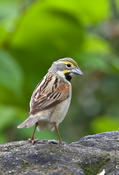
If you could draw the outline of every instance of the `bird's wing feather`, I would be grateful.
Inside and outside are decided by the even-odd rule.
[[[40,111],[47,109],[63,101],[69,97],[69,84],[60,79],[58,76],[54,76],[54,74],[50,73],[48,73],[41,82],[36,88],[31,98],[30,107],[30,114],[35,114]]]

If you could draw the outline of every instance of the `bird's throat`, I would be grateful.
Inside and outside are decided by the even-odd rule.
[[[66,79],[70,82],[72,78],[70,74],[68,73],[66,73],[65,76]]]

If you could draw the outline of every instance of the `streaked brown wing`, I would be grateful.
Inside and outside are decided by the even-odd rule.
[[[45,79],[43,81],[45,82],[41,82],[37,87],[32,96],[30,104],[30,114],[34,114],[45,109],[47,109],[61,102],[69,97],[69,84],[68,84],[60,79],[60,78],[55,76],[51,73],[48,73]]]

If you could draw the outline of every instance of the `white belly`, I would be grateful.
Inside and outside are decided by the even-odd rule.
[[[57,123],[58,126],[61,122],[62,122],[66,115],[68,111],[71,99],[71,97],[69,97],[69,98],[62,102],[58,104],[52,114],[50,119],[50,123],[55,123],[53,122]]]

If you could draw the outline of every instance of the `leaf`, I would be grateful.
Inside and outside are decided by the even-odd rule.
[[[12,38],[11,48],[12,52],[19,61],[21,65],[22,65],[27,77],[31,81],[27,86],[29,85],[29,88],[31,88],[33,84],[31,83],[35,80],[40,80],[43,75],[44,71],[46,74],[46,71],[54,60],[60,58],[68,56],[74,56],[76,52],[80,49],[81,45],[80,44],[83,40],[84,34],[82,26],[80,22],[77,17],[69,11],[65,11],[64,9],[58,9],[49,5],[50,1],[49,0],[47,4],[46,2],[48,1],[43,1],[42,4],[40,0],[38,2],[31,6],[25,14],[23,18],[21,18],[21,22],[17,31],[14,35],[13,40]]]
[[[111,48],[109,44],[108,42],[107,44],[107,41],[93,33],[94,34],[86,33],[86,38],[84,42],[82,48],[83,46],[83,51],[88,52],[93,52],[97,53],[95,52],[106,54],[110,53]]]
[[[16,118],[21,118],[19,117],[24,115],[24,114],[22,110],[18,108],[11,106],[7,106],[1,105],[0,108],[0,130],[1,130],[7,127],[7,126],[11,126],[9,125],[14,124],[14,120],[16,120]]]
[[[80,63],[85,67],[83,68],[88,70],[86,71],[92,71],[97,70],[105,72],[109,72],[110,70],[110,66],[108,62],[107,58],[105,54],[104,55],[102,54],[97,53],[93,52],[82,52],[84,53],[80,53],[78,57],[79,57],[79,59]]]
[[[69,11],[77,16],[82,22],[86,24],[87,22],[87,24],[91,23],[95,23],[98,22],[106,17],[108,12],[108,1],[106,0],[102,0],[98,1],[92,0],[88,1],[90,0],[81,1],[77,0],[56,0],[58,1],[53,0],[49,0],[48,2],[47,0],[47,4],[49,2],[50,5],[55,7]]]
[[[114,71],[115,72],[119,74],[119,57],[113,54],[111,54],[110,57],[110,64],[112,68]]]
[[[100,132],[98,133],[103,132],[114,131],[119,130],[119,126],[118,122],[119,124],[119,119],[117,117],[105,115],[104,116],[100,116],[94,120],[92,121],[91,125],[91,129],[97,133]]]
[[[18,1],[16,0],[9,0],[11,1],[7,0],[0,0],[0,16],[2,19],[5,18],[10,18],[11,16],[15,16],[17,14],[18,6]]]
[[[9,32],[13,31],[15,26],[14,25],[14,21],[19,14],[19,5],[17,0],[9,0],[11,1],[7,0],[0,0],[0,20],[1,18],[0,22],[0,26],[4,27],[4,29],[8,32]]]
[[[21,92],[21,90],[23,83],[23,74],[21,69],[17,63],[13,58],[11,55],[6,52],[2,50],[0,50],[0,85],[6,87],[6,88],[11,90],[15,93]]]

